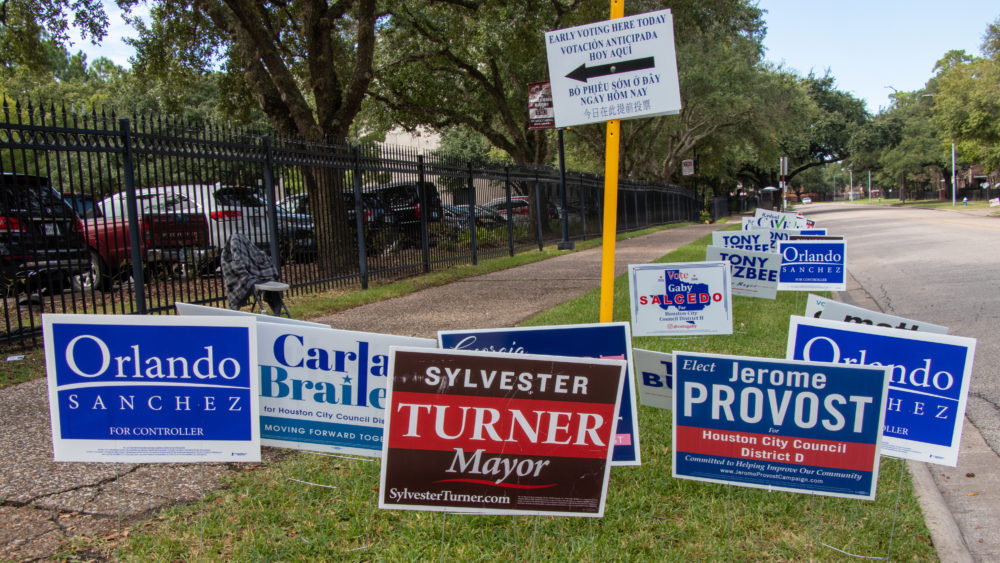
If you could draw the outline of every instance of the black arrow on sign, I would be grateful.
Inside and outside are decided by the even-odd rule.
[[[654,57],[643,58],[624,61],[610,64],[593,66],[588,68],[585,63],[581,65],[566,76],[568,78],[583,82],[587,82],[589,78],[604,76],[655,68]]]

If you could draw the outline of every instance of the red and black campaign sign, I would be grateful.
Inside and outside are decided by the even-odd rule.
[[[599,517],[603,515],[620,394],[626,367],[626,361],[555,356],[393,347],[390,352],[390,376],[382,459],[379,507],[385,508],[491,514],[573,515]]]

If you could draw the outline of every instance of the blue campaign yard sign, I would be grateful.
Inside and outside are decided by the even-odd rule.
[[[258,424],[258,381],[256,347],[256,321],[248,318],[91,315],[45,315],[43,325],[55,461],[170,462],[260,460],[260,442]]]
[[[878,475],[880,432],[887,393],[888,369],[882,368],[674,351],[674,414],[672,471],[674,477],[751,487],[834,496],[874,499]]]
[[[619,408],[619,416],[612,461],[612,465],[640,465],[641,461],[634,381],[634,364],[632,356],[631,333],[627,322],[488,329],[462,331],[438,331],[438,343],[441,348],[495,352],[556,355],[584,358],[625,359],[628,365]]]
[[[778,242],[778,252],[781,257],[781,263],[778,280],[778,291],[819,291],[823,290],[836,291],[846,291],[846,242],[842,240],[811,240],[791,240]]]
[[[939,334],[793,316],[791,320],[786,354],[788,358],[816,361],[830,361],[848,364],[889,366],[891,375],[889,397],[886,408],[883,451],[886,455],[951,466],[956,466],[976,343],[975,339]]]

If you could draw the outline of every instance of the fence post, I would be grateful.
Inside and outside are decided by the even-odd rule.
[[[546,210],[541,209],[540,189],[539,182],[539,174],[537,169],[535,170],[534,191],[534,198],[536,213],[536,237],[539,251],[543,250],[544,246],[543,242],[542,223],[543,218],[542,215]]]
[[[281,265],[278,241],[275,194],[273,172],[273,157],[272,148],[270,142],[270,136],[266,135],[262,138],[263,145],[265,152],[265,159],[263,165],[263,180],[266,199],[267,217],[267,226],[270,234],[269,239],[272,263],[278,272],[280,279]]]
[[[507,226],[509,245],[509,254],[512,258],[515,253],[513,225],[513,219],[511,211],[511,203],[512,191],[510,177],[510,167],[505,165],[505,194],[507,214]]]
[[[126,210],[128,215],[130,248],[130,257],[132,264],[132,273],[134,297],[137,314],[147,314],[143,269],[143,262],[141,249],[140,232],[134,174],[134,159],[130,131],[130,122],[128,118],[120,118],[119,123],[120,131],[123,147],[123,181],[126,194]]]
[[[421,235],[422,251],[423,269],[425,273],[430,273],[430,268],[429,231],[428,216],[429,210],[426,191],[425,182],[424,155],[417,155],[419,196]]]
[[[562,239],[557,246],[559,250],[573,250],[575,246],[573,242],[569,240],[568,214],[568,202],[565,167],[564,146],[564,128],[559,128],[558,133],[559,176],[561,206],[562,210],[560,214],[562,233]]]
[[[470,240],[472,264],[477,266],[478,262],[477,233],[476,229],[475,210],[476,198],[473,174],[472,163],[468,162],[468,180],[467,184],[468,194],[468,222],[470,230]]]
[[[368,289],[369,277],[367,263],[367,243],[365,235],[365,214],[363,203],[360,152],[358,145],[351,148],[353,160],[352,177],[354,197],[355,218],[358,247],[358,252],[360,284],[362,289]]]
[[[582,172],[578,176],[578,188],[580,200],[581,216],[581,223],[583,240],[587,240],[586,204],[586,196],[585,198],[586,188],[584,185]]]

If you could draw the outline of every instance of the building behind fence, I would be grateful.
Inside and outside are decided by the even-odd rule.
[[[226,307],[226,290],[218,265],[220,251],[231,234],[241,231],[280,262],[281,277],[295,295],[404,277],[535,248],[563,240],[584,240],[602,235],[603,177],[567,173],[565,206],[561,197],[559,171],[455,161],[383,144],[321,144],[222,127],[151,116],[118,117],[112,113],[80,113],[52,107],[22,106],[4,99],[0,130],[0,169],[7,184],[15,177],[32,179],[38,189],[55,190],[80,216],[76,226],[57,225],[43,205],[35,210],[36,228],[78,230],[90,256],[89,269],[62,263],[38,271],[35,257],[24,258],[20,273],[0,281],[3,298],[1,345],[39,336],[41,314],[49,312],[114,314],[169,313],[176,301]],[[697,221],[703,207],[691,191],[674,185],[621,180],[617,204],[619,233],[672,222]],[[29,236],[25,222],[0,216],[0,236]]]

